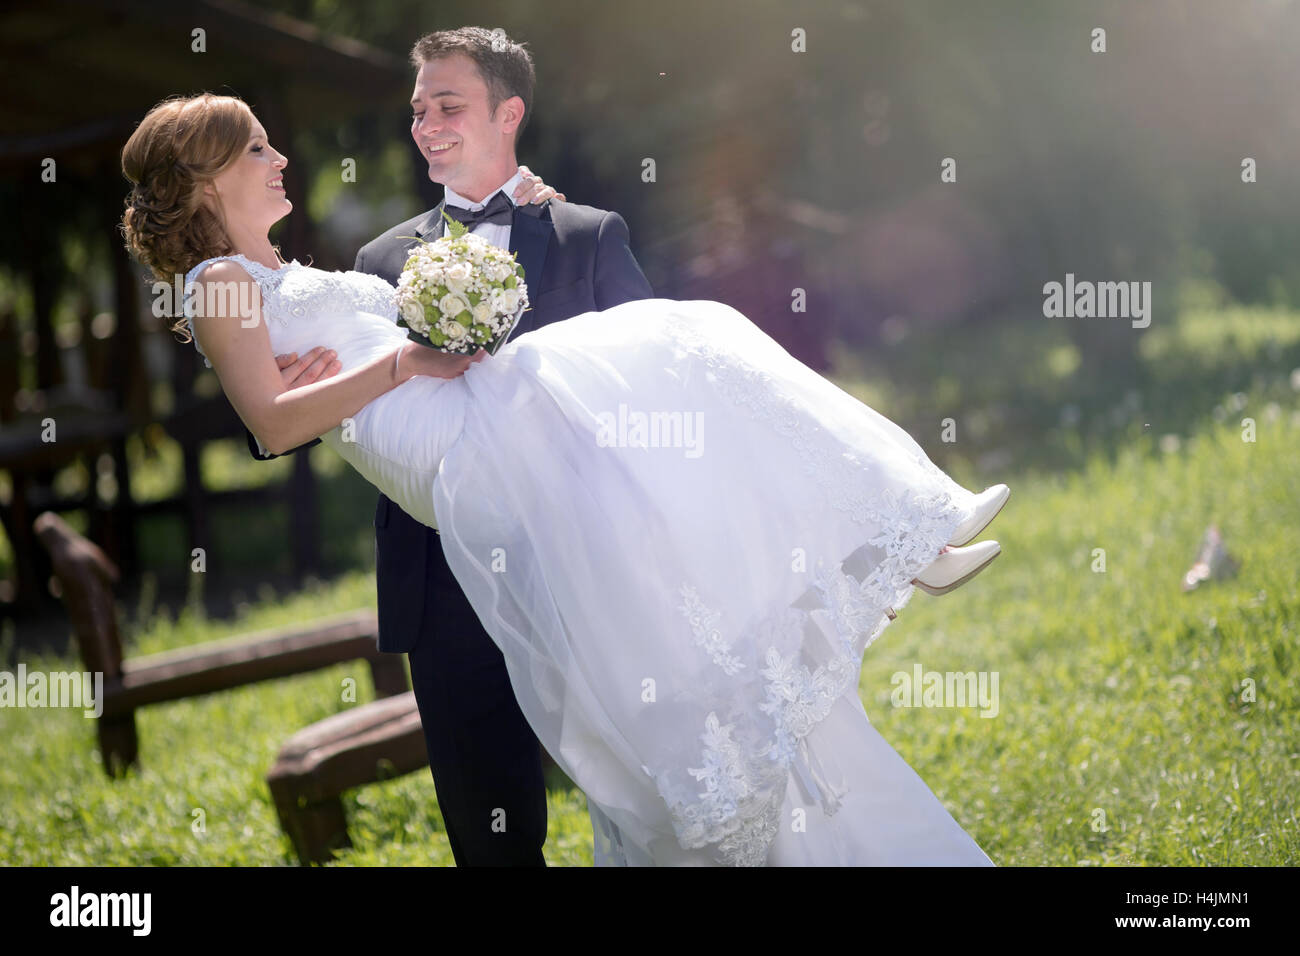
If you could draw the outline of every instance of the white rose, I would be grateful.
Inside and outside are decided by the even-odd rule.
[[[468,301],[460,295],[450,291],[448,294],[442,297],[438,304],[440,310],[449,320],[460,314],[460,312],[470,308]]]
[[[483,298],[472,310],[473,321],[477,324],[485,325],[489,324],[495,313],[492,303],[489,299]]]
[[[520,295],[518,289],[503,289],[497,295],[500,311],[512,316],[518,308]]]
[[[457,262],[446,269],[444,283],[452,292],[465,292],[473,275],[472,267],[468,262]]]
[[[453,340],[458,340],[462,339],[468,334],[468,330],[458,322],[452,321],[443,324],[446,326],[443,330],[448,337]]]
[[[417,300],[409,299],[401,306],[401,315],[410,326],[418,331],[423,331],[422,327],[426,324],[424,308]]]

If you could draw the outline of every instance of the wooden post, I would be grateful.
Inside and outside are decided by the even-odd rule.
[[[205,548],[205,553],[210,553],[212,545],[210,532],[211,526],[208,511],[207,494],[203,485],[200,464],[200,442],[190,438],[180,438],[183,460],[184,488],[186,527],[189,537],[187,550],[197,547]]]
[[[404,655],[382,653],[368,660],[375,692],[377,697],[392,697],[408,692],[410,688],[407,677]]]
[[[290,530],[294,574],[300,581],[305,575],[318,572],[320,567],[320,539],[318,494],[315,478],[310,465],[310,450],[302,450],[293,455],[293,467],[289,485]],[[307,200],[305,185],[309,177],[305,168],[296,175],[290,174],[285,177],[286,194],[295,209],[285,222],[287,236],[283,245],[288,258],[304,258],[310,254],[316,230],[307,212]],[[278,93],[270,89],[263,89],[257,98],[260,108],[258,112],[272,141],[292,145],[293,125]]]
[[[148,376],[143,356],[139,322],[139,281],[130,258],[121,241],[112,241],[110,251],[113,273],[116,326],[112,344],[116,346],[110,373],[118,406],[129,415],[133,425],[139,427],[152,419]],[[126,440],[123,436],[112,443],[112,458],[117,488],[116,497],[110,505],[107,525],[111,533],[108,550],[128,576],[134,575],[137,567],[137,555],[134,502],[132,497],[130,471],[126,453]],[[111,208],[119,215],[120,197]]]
[[[63,584],[63,600],[68,610],[85,668],[92,673],[102,673],[106,685],[121,679],[123,654],[118,630],[113,588],[120,578],[119,570],[97,547],[79,536],[57,515],[47,511],[34,522],[34,531],[44,545]],[[96,721],[103,765],[110,777],[120,776],[138,758],[138,741],[133,710],[102,716]]]
[[[48,235],[41,236],[49,230],[41,230],[35,235],[29,234],[30,240],[27,244],[27,272],[32,292],[37,345],[36,362],[36,382],[38,390],[45,390],[63,383],[64,379],[53,326],[53,311],[59,287],[60,271],[60,252]]]
[[[11,504],[3,510],[5,528],[14,560],[13,598],[16,607],[30,607],[38,602],[40,589],[35,561],[36,556],[31,529],[31,519],[27,505],[28,481],[25,473],[16,470],[11,473]],[[0,426],[13,420],[17,414],[15,399],[21,381],[18,324],[17,314],[11,305],[6,304],[0,311]]]

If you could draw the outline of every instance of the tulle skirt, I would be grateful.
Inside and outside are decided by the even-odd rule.
[[[432,503],[448,564],[505,659],[520,706],[547,751],[589,797],[600,863],[755,865],[861,863],[988,864],[988,858],[869,723],[856,694],[863,652],[912,594],[911,579],[934,558],[973,506],[973,496],[932,464],[914,440],[894,424],[801,364],[739,312],[718,302],[651,299],[578,316],[522,336],[462,376],[464,429],[446,452],[432,485]]]

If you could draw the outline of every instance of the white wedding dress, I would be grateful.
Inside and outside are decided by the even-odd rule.
[[[574,317],[523,335],[452,381],[418,375],[374,400],[322,439],[412,517],[439,529],[448,564],[506,661],[518,703],[546,750],[588,797],[599,863],[633,865],[992,865],[990,860],[868,720],[857,694],[862,654],[912,593],[911,581],[973,510],[973,495],[942,473],[904,431],[803,365],[737,311],[719,302],[650,299]],[[291,263],[277,270],[232,256],[258,281],[274,353],[334,348],[344,371],[391,352],[407,338],[395,321],[392,286],[370,274],[327,272]]]

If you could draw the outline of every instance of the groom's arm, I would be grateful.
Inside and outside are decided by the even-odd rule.
[[[393,285],[397,283],[398,275],[390,273],[383,263],[393,259],[393,255],[384,255],[384,250],[380,250],[375,254],[367,254],[376,252],[372,248],[376,242],[372,242],[361,248],[356,255],[354,266],[354,271],[376,276]],[[404,256],[398,261],[404,261]]]
[[[654,298],[654,292],[630,249],[628,225],[617,212],[608,212],[603,218],[598,229],[593,288],[597,309],[601,311],[627,301]]]

